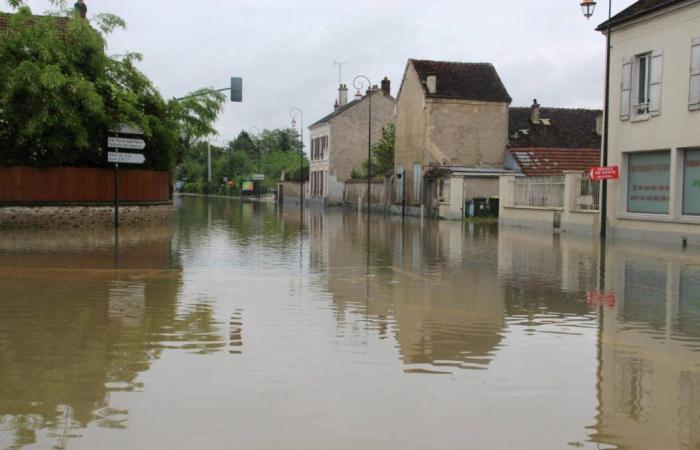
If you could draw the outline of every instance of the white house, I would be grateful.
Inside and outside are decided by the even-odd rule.
[[[640,0],[613,17],[611,21],[611,50],[609,126],[609,165],[620,165],[620,179],[608,183],[608,218],[609,234],[616,237],[652,240],[673,243],[700,242],[700,0]],[[597,29],[605,33],[608,25],[604,22]]]

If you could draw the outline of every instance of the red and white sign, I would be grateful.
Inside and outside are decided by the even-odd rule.
[[[605,167],[594,167],[590,168],[589,173],[590,179],[594,181],[603,180],[615,180],[619,178],[619,166],[609,166]]]

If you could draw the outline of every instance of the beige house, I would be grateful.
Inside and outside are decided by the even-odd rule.
[[[635,3],[612,18],[610,86],[609,147],[609,165],[619,165],[621,178],[608,183],[608,223],[610,236],[678,243],[691,241],[700,242],[700,0],[644,0]],[[605,32],[608,24],[601,24],[597,30]]]
[[[508,110],[511,99],[493,65],[485,63],[461,63],[409,59],[397,98],[396,113],[395,186],[394,205],[406,202],[408,213],[447,218],[463,218],[465,200],[478,196],[498,196],[498,176],[504,172],[504,162],[508,133]],[[397,177],[405,173],[405,177]]]
[[[381,84],[381,89],[375,86],[363,96],[358,90],[354,100],[348,102],[348,89],[346,85],[340,85],[334,111],[316,122],[309,127],[311,143],[310,156],[310,176],[308,188],[309,204],[313,206],[331,206],[342,205],[344,197],[345,181],[350,178],[353,169],[359,169],[367,157],[368,129],[370,102],[371,96],[372,128],[371,138],[373,143],[381,138],[382,128],[393,122],[395,100],[390,94],[390,81],[385,77]]]

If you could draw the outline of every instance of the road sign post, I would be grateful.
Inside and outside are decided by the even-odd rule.
[[[115,131],[115,137],[108,137],[108,148],[114,148],[115,152],[108,152],[108,163],[114,163],[114,190],[115,230],[119,229],[119,163],[130,164],[143,164],[145,161],[145,157],[143,154],[131,153],[119,153],[119,149],[142,150],[146,147],[145,140],[138,138],[123,138],[118,136],[118,131]],[[132,133],[130,128],[129,132],[132,134],[142,134],[140,130],[136,130]],[[119,130],[123,132],[124,126]]]

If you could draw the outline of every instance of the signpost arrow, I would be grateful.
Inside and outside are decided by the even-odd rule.
[[[111,163],[137,164],[142,164],[145,162],[145,158],[144,154],[128,153],[108,152],[108,162]]]
[[[108,137],[108,148],[127,149],[141,150],[145,149],[146,145],[145,141],[141,139],[124,138],[114,137]]]

